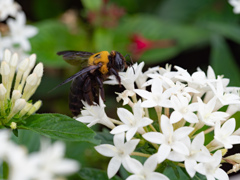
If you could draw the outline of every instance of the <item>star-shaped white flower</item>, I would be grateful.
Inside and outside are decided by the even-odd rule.
[[[229,114],[224,112],[219,111],[215,111],[214,113],[214,109],[216,104],[216,98],[214,97],[210,100],[209,100],[207,104],[203,103],[204,102],[200,99],[202,98],[197,97],[198,101],[199,108],[198,111],[198,116],[201,121],[205,124],[209,126],[214,126],[217,121],[223,121],[227,119],[228,116],[229,118]]]
[[[134,90],[137,94],[146,99],[146,100],[143,101],[142,106],[143,107],[155,107],[157,106],[166,107],[168,108],[172,106],[170,101],[169,98],[171,96],[172,90],[166,89],[168,90],[162,91],[164,90],[162,86],[162,81],[159,79],[157,78],[153,80],[151,88],[151,92],[145,91],[147,90],[136,89]]]
[[[79,170],[79,165],[77,161],[69,159],[64,158],[65,152],[65,146],[63,142],[58,141],[51,145],[49,141],[42,141],[41,144],[41,150],[38,152],[31,154],[29,158],[30,162],[34,164],[37,167],[38,171],[33,179],[40,180],[44,179],[45,180],[51,180],[58,175],[68,175],[74,173]]]
[[[121,84],[128,90],[133,91],[134,89],[134,85],[136,80],[140,74],[142,70],[143,65],[144,67],[144,62],[142,62],[138,65],[136,62],[134,65],[127,68],[126,72],[119,72],[119,75],[121,79]],[[108,84],[113,85],[118,84],[118,80],[117,82],[115,75],[114,77],[113,75],[109,77],[109,80],[105,81],[104,80],[104,84]]]
[[[0,0],[0,21],[7,20],[5,19],[9,16],[15,17],[18,10],[19,8],[20,10],[20,6],[17,3],[12,0]]]
[[[233,146],[233,144],[240,144],[240,136],[238,135],[232,135],[234,131],[236,126],[236,122],[234,118],[232,118],[228,120],[222,125],[222,128],[219,121],[217,122],[216,123],[214,131],[214,139],[219,143],[225,147],[227,149],[231,149]]]
[[[113,129],[110,133],[115,134],[127,131],[126,136],[127,141],[128,141],[138,132],[142,134],[145,133],[144,129],[142,128],[152,123],[153,121],[150,119],[146,117],[143,117],[144,112],[142,107],[141,106],[141,101],[138,101],[133,107],[133,114],[127,110],[123,108],[118,108],[117,113],[120,119],[124,124],[123,125],[119,125]]]
[[[130,158],[130,154],[133,152],[140,140],[138,139],[131,140],[125,143],[124,142],[125,135],[124,133],[115,134],[113,139],[114,145],[107,144],[103,144],[95,147],[96,151],[97,151],[101,154],[108,157],[112,157],[108,165],[108,168],[107,173],[109,178],[111,178],[117,173],[122,163],[124,167],[129,167],[128,162],[128,161]]]
[[[107,116],[104,109],[105,108],[105,104],[104,104],[102,99],[100,96],[99,101],[99,105],[95,103],[94,105],[90,105],[86,102],[83,102],[84,108],[84,110],[81,110],[81,115],[80,115],[77,117],[75,117],[76,120],[81,122],[84,123],[90,123],[86,126],[90,127],[98,123],[102,124],[112,129],[115,127],[114,125]]]
[[[198,104],[196,103],[190,103],[189,105],[190,99],[181,95],[177,96],[179,97],[173,96],[171,96],[171,99],[172,107],[174,110],[171,115],[170,118],[171,123],[175,123],[181,120],[182,118],[186,120],[187,122],[192,123],[196,123],[198,122],[198,118],[194,111],[197,111],[198,107]]]
[[[157,156],[156,154],[151,156],[145,161],[144,165],[143,165],[138,161],[135,159],[131,158],[129,162],[129,167],[126,169],[130,172],[134,174],[130,176],[125,180],[169,180],[169,178],[162,174],[154,171],[156,169],[157,163]]]
[[[230,0],[228,1],[230,5],[231,4],[234,8],[233,11],[235,14],[239,14],[240,12],[240,0]]]
[[[168,159],[173,161],[180,162],[184,161],[184,163],[186,170],[191,177],[195,177],[194,176],[196,172],[197,171],[193,168],[197,165],[197,162],[207,162],[211,160],[211,156],[208,150],[204,145],[204,133],[202,132],[196,136],[191,143],[189,138],[185,138],[183,141],[189,150],[189,155],[184,155],[179,153],[175,151],[170,152],[170,154],[168,157]]]
[[[192,132],[194,128],[188,127],[181,127],[174,131],[173,127],[168,117],[162,114],[161,119],[161,127],[162,133],[156,132],[148,132],[150,133],[143,134],[143,138],[150,142],[158,144],[162,144],[161,145],[158,150],[158,163],[159,163],[166,159],[170,153],[171,149],[181,154],[188,155],[189,155],[189,150],[186,145],[182,142],[182,139],[186,138],[190,138],[187,136]]]
[[[238,104],[240,99],[240,97],[237,95],[236,94],[227,92],[225,88],[225,85],[222,78],[218,77],[215,87],[213,83],[208,83],[208,84],[212,90],[214,94],[217,98],[221,104],[222,106],[227,105],[234,104]]]
[[[207,178],[207,180],[215,180],[215,178],[219,179],[220,180],[229,180],[229,178],[226,172],[220,168],[219,168],[222,157],[222,154],[220,150],[217,150],[212,157],[212,160],[208,162],[204,163],[200,163],[198,164],[194,167],[196,171],[206,176]]]
[[[38,31],[38,30],[36,27],[28,25],[26,25],[26,17],[24,13],[22,12],[18,12],[15,20],[11,19],[8,20],[7,23],[8,24],[10,29],[10,33],[13,43],[21,44],[19,45],[26,51],[27,51],[31,50],[31,46],[28,39],[36,35]]]
[[[129,90],[125,90],[121,93],[117,93],[117,92],[115,93],[119,95],[118,96],[116,99],[118,103],[122,98],[123,102],[123,105],[125,105],[129,103],[130,102],[129,95],[131,97],[132,96],[136,93],[134,92]]]

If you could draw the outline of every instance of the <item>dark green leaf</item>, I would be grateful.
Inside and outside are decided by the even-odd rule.
[[[109,179],[106,172],[101,170],[90,168],[82,168],[80,171],[79,176],[84,180],[105,180]],[[111,180],[123,180],[119,177],[117,176],[113,176],[115,177],[111,178]]]
[[[161,48],[150,50],[143,54],[142,58],[147,62],[160,62],[175,56],[182,51],[190,48],[197,47],[200,45],[209,41],[209,33],[207,30],[201,29],[197,27],[167,22],[153,16],[147,15],[138,15],[130,17],[126,17],[121,23],[121,24],[118,28],[115,33],[115,40],[114,38],[115,45],[114,49],[124,49],[129,43],[129,36],[136,34],[140,34],[146,38],[153,41],[160,40],[165,40],[167,39],[176,41],[176,45],[166,48]],[[123,54],[126,52],[122,52]]]
[[[237,63],[234,60],[229,49],[229,48],[223,38],[219,35],[214,35],[211,40],[212,47],[211,54],[211,59],[210,63],[212,66],[214,70],[217,75],[225,75],[223,76],[230,79],[230,85],[239,86],[240,86],[240,72],[239,72]]]
[[[38,114],[30,116],[26,119],[26,123],[19,126],[17,127],[19,128],[31,130],[51,138],[69,141],[84,141],[92,143],[97,144],[97,141],[94,139],[95,133],[89,128],[84,124],[73,119],[67,116],[59,114]]]

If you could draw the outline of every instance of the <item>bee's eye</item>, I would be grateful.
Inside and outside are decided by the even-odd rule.
[[[115,66],[118,71],[123,71],[125,67],[124,58],[118,53],[116,53],[115,60]]]

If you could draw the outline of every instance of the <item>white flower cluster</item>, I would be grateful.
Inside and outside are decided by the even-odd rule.
[[[114,145],[108,144],[104,144],[94,147],[101,154],[108,157],[112,157],[108,166],[108,177],[111,178],[116,174],[122,164],[125,169],[132,174],[126,180],[136,180],[169,179],[159,172],[155,172],[156,168],[166,159],[173,161],[180,166],[185,168],[190,177],[194,177],[197,172],[205,175],[208,180],[216,179],[225,180],[229,179],[227,173],[220,168],[222,161],[235,165],[235,171],[238,171],[236,164],[240,163],[224,156],[221,150],[231,149],[234,144],[240,144],[240,130],[235,131],[236,120],[230,117],[235,113],[240,111],[240,87],[228,87],[229,80],[220,76],[216,77],[213,69],[209,66],[206,75],[200,68],[191,75],[185,70],[179,67],[175,66],[175,71],[171,71],[171,66],[150,68],[146,72],[142,72],[143,62],[138,65],[136,64],[128,68],[126,72],[120,72],[121,82],[126,89],[123,93],[118,93],[117,101],[123,100],[123,105],[127,104],[132,108],[132,112],[124,108],[117,108],[117,114],[120,120],[116,120],[108,117],[104,110],[105,106],[101,99],[99,105],[90,106],[85,102],[85,108],[77,118],[75,119],[84,123],[88,123],[89,127],[97,123],[102,124],[112,129],[110,133],[114,135],[113,140]],[[138,160],[131,157],[132,155],[137,156],[142,156],[147,158],[143,166]],[[108,84],[119,84],[114,76],[110,76],[110,79],[104,83]],[[145,144],[146,149],[142,152],[137,148],[141,140],[141,144]],[[149,110],[155,110],[157,118],[150,116]],[[211,139],[209,144],[206,141],[206,136]],[[226,111],[223,110],[225,106]]]
[[[42,103],[40,100],[33,104],[30,102],[28,102],[30,98],[35,92],[41,81],[43,74],[43,64],[39,63],[35,66],[36,59],[36,55],[32,54],[29,58],[24,59],[20,64],[18,64],[19,58],[17,53],[12,54],[9,50],[5,49],[4,56],[1,62],[0,69],[1,78],[2,82],[0,85],[0,117],[1,115],[0,125],[9,125],[10,122],[12,122],[11,127],[12,129],[16,129],[16,123],[12,119],[16,114],[20,118],[26,115],[30,115],[37,111],[40,107]],[[16,72],[17,64],[18,65],[17,74]]]
[[[76,161],[64,158],[65,150],[65,145],[61,142],[56,142],[52,145],[48,142],[42,140],[41,146],[41,150],[30,154],[28,154],[25,148],[16,144],[10,140],[10,132],[7,130],[0,130],[0,164],[2,165],[3,161],[7,163],[9,169],[8,180],[53,180],[65,175],[71,174],[79,170],[79,165]]]
[[[36,35],[38,31],[37,28],[29,25],[26,25],[26,18],[25,14],[21,9],[20,5],[15,2],[12,0],[0,0],[0,58],[2,58],[3,52],[6,48],[16,51],[19,53],[24,55],[25,50],[26,51],[30,51],[31,50],[31,46],[28,39]]]

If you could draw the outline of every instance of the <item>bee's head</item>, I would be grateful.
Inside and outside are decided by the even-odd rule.
[[[126,61],[124,57],[119,52],[115,51],[111,51],[109,61],[110,59],[110,62],[111,66],[119,72],[119,71],[123,71],[125,69],[126,65]]]

